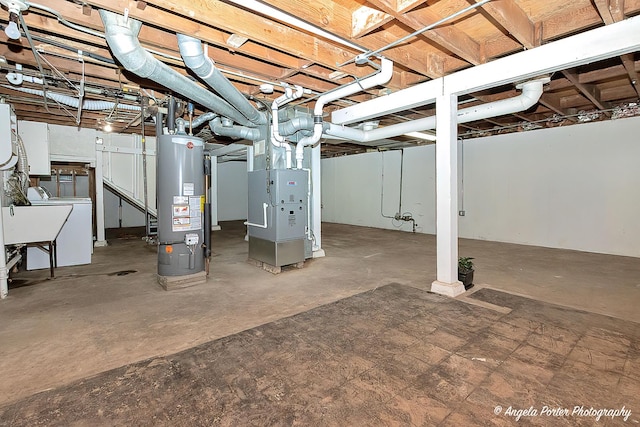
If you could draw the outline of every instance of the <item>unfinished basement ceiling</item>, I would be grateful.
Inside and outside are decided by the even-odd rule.
[[[90,128],[102,128],[107,117],[113,118],[115,131],[141,133],[140,112],[134,109],[89,110],[63,106],[38,94],[15,91],[4,77],[21,63],[23,75],[44,78],[44,82],[22,82],[21,87],[78,97],[84,83],[84,99],[139,105],[139,96],[148,96],[161,103],[169,91],[122,69],[112,57],[104,38],[64,25],[60,19],[101,33],[105,31],[97,9],[124,14],[143,22],[139,38],[143,46],[182,74],[188,74],[180,58],[175,32],[192,35],[208,43],[208,54],[241,92],[267,104],[282,93],[282,84],[300,85],[313,91],[296,104],[312,109],[316,95],[376,72],[369,64],[358,66],[352,61],[360,52],[377,50],[476,3],[469,0],[321,0],[217,1],[213,0],[165,1],[92,0],[86,1],[39,0],[21,14],[34,44],[32,49],[25,34],[17,41],[0,36],[3,74],[0,95],[14,105],[19,119]],[[393,78],[385,87],[378,87],[326,106],[325,113],[543,44],[640,14],[640,0],[492,0],[470,11],[382,52],[395,63]],[[640,54],[636,52],[553,74],[538,104],[525,112],[462,124],[457,131],[464,138],[616,118],[637,113],[640,87],[636,77],[640,68]],[[511,85],[459,97],[465,107],[515,96],[519,92]],[[435,111],[432,105],[377,118],[382,126],[433,115]],[[323,155],[328,156],[361,152],[371,148],[351,143],[323,143]],[[378,148],[394,148],[428,143],[405,136],[377,143]],[[273,95],[260,92],[260,85],[270,82],[276,86]],[[299,28],[301,20],[323,31],[316,33]],[[147,135],[155,132],[150,121],[144,125]],[[205,126],[200,135],[212,138]],[[3,28],[9,14],[4,8]],[[257,12],[266,5],[273,10]],[[297,16],[298,23],[286,17]],[[232,142],[219,138],[218,143]]]

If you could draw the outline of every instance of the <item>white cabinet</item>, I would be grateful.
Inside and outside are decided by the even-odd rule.
[[[51,175],[50,151],[49,144],[49,131],[47,123],[24,121],[20,121],[18,128],[18,133],[22,139],[26,150],[29,167],[29,175]]]

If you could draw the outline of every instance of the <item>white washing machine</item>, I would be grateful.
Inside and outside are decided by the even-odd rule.
[[[92,202],[90,198],[46,198],[41,194],[37,195],[30,191],[28,195],[32,205],[72,204],[73,208],[66,222],[62,228],[56,240],[57,267],[90,264],[93,250],[92,221]],[[49,254],[36,247],[27,247],[27,270],[49,268]]]

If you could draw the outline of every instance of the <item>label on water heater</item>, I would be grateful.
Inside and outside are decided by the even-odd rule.
[[[188,205],[189,201],[189,199],[188,197],[178,196],[173,196],[173,203],[174,205],[178,205],[182,204],[184,205]]]
[[[176,232],[198,230],[202,229],[202,217],[204,196],[199,195],[190,197],[178,196],[173,197],[174,203],[172,206],[172,231]]]
[[[183,195],[186,196],[193,196],[194,194],[194,187],[195,189],[194,183],[183,183]]]
[[[190,217],[190,210],[188,205],[174,205],[172,206],[173,210],[173,217]]]
[[[289,186],[297,186],[297,182],[295,181],[288,181],[287,184]]]

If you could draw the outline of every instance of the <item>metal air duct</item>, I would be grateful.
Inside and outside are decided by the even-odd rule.
[[[218,93],[252,123],[256,125],[262,124],[266,124],[266,115],[262,112],[258,111],[245,97],[215,66],[212,60],[204,54],[201,41],[195,38],[182,34],[177,34],[178,43],[181,55],[186,66],[190,69],[200,78]]]
[[[243,125],[253,125],[248,119],[226,101],[183,76],[155,58],[140,45],[137,36],[141,26],[141,22],[130,18],[125,19],[123,16],[100,9],[100,15],[105,27],[105,35],[108,45],[115,56],[126,69],[141,77],[146,78],[158,83],[207,108],[218,114]]]

